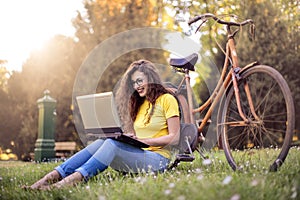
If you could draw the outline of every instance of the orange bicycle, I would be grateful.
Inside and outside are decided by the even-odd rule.
[[[192,97],[192,89],[190,85],[190,78],[189,71],[195,71],[194,66],[198,58],[197,54],[193,54],[185,58],[170,59],[170,65],[174,67],[178,72],[182,72],[184,75],[182,82],[177,86],[179,94],[182,87],[186,89],[187,97],[188,111],[184,110],[185,122],[197,124],[199,134],[202,134],[204,128],[211,119],[212,113],[219,104],[217,118],[217,137],[219,140],[219,145],[224,151],[227,160],[233,170],[246,169],[252,167],[265,169],[269,168],[270,171],[276,171],[283,163],[289,151],[295,124],[295,113],[293,101],[291,93],[287,83],[280,73],[272,67],[254,62],[243,67],[239,66],[237,53],[234,38],[242,26],[249,25],[254,28],[254,22],[250,19],[240,22],[225,21],[212,14],[208,13],[194,17],[189,21],[189,25],[200,20],[202,21],[197,30],[208,20],[211,19],[220,24],[226,26],[227,34],[227,39],[224,64],[222,70],[220,78],[212,94],[208,100],[198,108],[194,108]],[[200,120],[195,118],[195,113],[204,113],[204,118]]]

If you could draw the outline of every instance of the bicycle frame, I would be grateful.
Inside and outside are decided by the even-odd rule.
[[[211,118],[214,110],[220,101],[217,117],[217,135],[221,140],[220,144],[224,151],[227,161],[233,170],[248,168],[255,164],[251,158],[256,155],[255,150],[263,148],[274,149],[273,155],[269,154],[269,149],[266,153],[267,161],[270,171],[276,171],[283,163],[288,153],[290,146],[295,123],[295,114],[292,95],[288,85],[282,75],[275,69],[267,65],[262,65],[257,62],[250,63],[242,68],[239,65],[234,38],[237,32],[245,25],[250,24],[251,32],[254,36],[254,22],[250,19],[240,22],[226,21],[210,13],[206,13],[192,18],[188,23],[189,25],[200,20],[202,21],[195,32],[210,18],[217,23],[224,25],[227,29],[227,33],[226,50],[224,50],[225,57],[221,74],[216,86],[208,99],[200,106],[194,109],[192,99],[192,89],[190,85],[190,81],[189,70],[194,71],[195,60],[197,57],[193,54],[183,59],[175,59],[170,61],[171,66],[175,67],[179,71],[185,73],[184,78],[179,85],[178,90],[182,90],[182,86],[185,82],[187,97],[178,94],[178,97],[187,98],[183,103],[183,114],[185,122],[196,124],[198,128],[198,144],[204,142],[203,132]],[[194,114],[199,112],[204,119],[194,120]],[[205,158],[198,147],[194,148]],[[231,30],[231,26],[238,27]],[[275,152],[278,147],[279,153]],[[265,169],[264,164],[261,169]],[[207,141],[210,142],[209,136]]]
[[[239,92],[238,86],[238,82],[240,78],[239,73],[254,66],[258,63],[254,62],[244,67],[242,71],[240,67],[239,67],[237,54],[234,40],[234,36],[237,31],[232,34],[230,29],[230,25],[227,25],[228,40],[226,44],[225,60],[220,78],[213,92],[207,101],[202,105],[194,110],[192,99],[192,89],[190,85],[190,80],[189,69],[184,69],[185,75],[178,88],[180,89],[184,82],[185,82],[187,89],[187,95],[189,111],[189,117],[185,122],[191,123],[195,122],[194,119],[194,114],[198,112],[202,113],[204,110],[208,109],[204,117],[201,121],[198,128],[198,132],[201,133],[203,129],[209,120],[216,106],[220,101],[222,97],[225,93],[226,89],[229,85],[229,84],[233,84],[238,111],[239,114],[243,121],[236,122],[231,126],[244,126],[250,122],[244,113],[241,107],[240,97]],[[252,113],[256,120],[259,120],[259,118],[255,112],[249,86],[245,80],[244,84],[244,88],[247,95],[247,99]],[[231,64],[231,69],[227,73],[227,67]]]

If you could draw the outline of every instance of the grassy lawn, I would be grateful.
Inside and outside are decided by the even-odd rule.
[[[132,176],[128,175],[124,175],[109,169],[103,173],[95,177],[88,182],[80,184],[75,187],[71,187],[49,191],[26,191],[21,189],[20,186],[25,185],[30,185],[60,163],[26,163],[17,161],[5,162],[0,162],[0,199],[87,199],[91,200],[118,199],[173,199],[177,200],[200,199],[208,200],[217,199],[239,200],[250,199],[284,200],[289,199],[300,199],[300,148],[293,147],[290,152],[285,162],[278,172],[268,172],[257,167],[250,167],[246,170],[241,172],[236,172],[232,171],[224,157],[223,152],[219,151],[208,154],[209,158],[209,162],[197,157],[195,161],[191,163],[182,163],[175,169],[162,174],[140,174]],[[265,164],[260,161],[256,165]]]

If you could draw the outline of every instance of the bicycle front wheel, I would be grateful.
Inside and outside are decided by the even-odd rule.
[[[292,139],[295,122],[295,114],[292,96],[289,88],[286,82],[280,73],[271,67],[263,65],[258,65],[246,70],[240,74],[242,78],[238,81],[238,86],[242,110],[248,120],[246,122],[240,117],[237,106],[233,85],[231,84],[227,91],[222,114],[221,123],[219,124],[221,132],[222,145],[227,159],[233,170],[257,168],[260,169],[268,169],[275,172],[283,163],[288,153]],[[250,90],[248,97],[245,88],[246,84]],[[251,111],[249,102],[253,101],[253,109]]]

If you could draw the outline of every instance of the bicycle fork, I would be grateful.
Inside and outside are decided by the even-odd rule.
[[[238,112],[245,124],[249,124],[252,120],[248,117],[245,114],[242,108],[240,94],[238,85],[238,81],[241,81],[239,80],[244,78],[240,77],[239,73],[241,70],[239,66],[238,65],[238,60],[234,42],[233,37],[229,37],[228,43],[232,59],[233,64],[232,62],[231,76],[233,84],[236,101],[238,109]],[[253,102],[249,85],[246,79],[243,80],[244,89],[250,109],[251,113],[257,122],[260,120],[257,114],[256,114]]]

